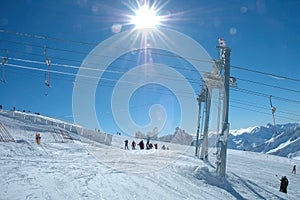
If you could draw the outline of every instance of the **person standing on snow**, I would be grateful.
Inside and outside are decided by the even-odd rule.
[[[294,165],[292,171],[293,174],[296,174],[296,165]]]
[[[134,140],[133,139],[131,146],[132,146],[132,150],[136,150],[135,149],[136,144]]]
[[[126,149],[129,150],[128,145],[128,140],[127,139],[123,142],[125,142],[125,151]]]
[[[40,144],[41,138],[40,132],[39,134],[37,131],[36,136],[36,143],[39,144]]]
[[[143,140],[141,140],[138,145],[139,145],[140,149],[143,150],[144,148],[144,144]]]
[[[284,176],[279,180],[281,181],[280,186],[280,192],[287,193],[288,180],[286,176]]]
[[[148,151],[150,148],[149,144],[150,146],[150,137],[148,135],[147,139],[146,148]]]

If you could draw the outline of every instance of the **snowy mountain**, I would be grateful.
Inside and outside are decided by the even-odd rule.
[[[187,133],[183,130],[178,127],[175,130],[174,134],[162,136],[163,137],[156,138],[160,141],[168,142],[178,144],[187,145],[191,145],[191,144],[193,140],[193,136]]]
[[[300,159],[290,159],[282,157],[246,151],[228,150],[227,161],[227,169],[225,178],[218,177],[215,172],[215,149],[209,149],[209,161],[202,161],[194,156],[194,147],[157,141],[160,148],[148,150],[124,150],[124,140],[139,140],[136,138],[114,135],[109,145],[94,141],[95,137],[88,138],[88,134],[81,135],[83,128],[78,131],[69,131],[58,121],[54,123],[42,123],[38,120],[28,120],[28,116],[24,113],[21,117],[6,114],[0,111],[0,121],[2,125],[1,136],[11,137],[14,141],[0,142],[0,171],[1,199],[101,199],[105,200],[116,199],[128,200],[137,199],[155,200],[164,199],[168,200],[195,199],[220,199],[224,200],[235,199],[300,199],[299,186],[300,178],[299,174],[291,174],[292,165],[300,166]],[[285,175],[289,178],[288,194],[279,192],[279,177]],[[36,144],[35,139],[36,132],[41,133],[41,145]],[[170,150],[162,150],[161,145],[167,145]],[[48,121],[56,121],[49,118]]]
[[[266,153],[276,155],[287,157],[293,157],[300,156],[300,124],[296,123],[288,123],[290,124],[277,125],[276,129],[276,133],[274,133],[274,126],[270,124],[266,126],[255,127],[246,129],[238,130],[231,131],[228,141],[228,148],[243,150]]]

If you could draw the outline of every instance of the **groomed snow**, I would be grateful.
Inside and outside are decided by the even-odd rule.
[[[286,158],[258,153],[244,151],[228,150],[227,169],[227,175],[224,179],[216,176],[214,166],[214,149],[209,149],[209,162],[204,162],[194,157],[194,147],[164,143],[171,149],[167,150],[124,150],[123,147],[125,138],[120,136],[114,136],[111,147],[104,145],[73,135],[73,141],[59,143],[55,141],[52,132],[55,127],[48,125],[39,125],[28,123],[0,115],[0,120],[17,142],[4,143],[0,142],[0,178],[1,192],[0,199],[129,199],[168,199],[172,200],[181,199],[291,199],[300,199],[300,193],[299,188],[300,178],[299,174],[291,174],[293,164],[300,166],[300,160],[293,160]],[[279,193],[279,178],[284,175],[289,179],[288,194]],[[34,138],[38,130],[42,136],[42,145],[37,145]],[[159,142],[159,148],[163,144]]]

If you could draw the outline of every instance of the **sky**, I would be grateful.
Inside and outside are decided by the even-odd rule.
[[[166,134],[173,133],[176,127],[180,127],[192,134],[196,132],[198,107],[196,99],[202,87],[201,70],[218,58],[218,38],[224,38],[226,44],[231,50],[231,75],[237,79],[237,88],[230,88],[229,124],[231,129],[245,128],[258,125],[274,124],[269,100],[272,94],[272,105],[276,107],[275,120],[277,124],[299,122],[300,94],[298,59],[298,48],[300,41],[300,24],[298,10],[300,1],[292,1],[234,0],[225,2],[220,0],[206,1],[191,0],[183,1],[178,0],[162,1],[90,1],[86,0],[66,1],[12,1],[1,1],[2,8],[0,19],[0,54],[2,58],[8,57],[8,62],[2,67],[1,78],[7,81],[0,84],[0,104],[5,109],[13,109],[24,110],[78,123],[92,129],[96,129],[113,134],[120,132],[124,134],[132,134],[139,129],[143,132],[152,131],[154,127],[159,127],[159,132]],[[134,47],[141,39],[130,20],[139,5],[149,4],[158,9],[157,15],[162,17],[162,22],[157,28],[157,32],[145,39],[145,43],[138,48]],[[192,41],[198,44],[193,48],[186,48],[185,45]],[[212,109],[219,107],[215,96],[212,102]],[[46,58],[51,61],[50,72],[45,62]],[[212,112],[211,122],[215,122],[216,112]],[[51,88],[46,87],[44,83],[50,80]],[[179,48],[177,52],[169,49],[170,45],[173,49]],[[87,71],[82,67],[95,68]],[[177,41],[179,35],[185,37]],[[180,50],[185,56],[177,54]],[[193,63],[193,58],[199,61]],[[209,128],[215,128],[212,123]],[[198,63],[202,69],[198,70]],[[120,54],[115,55],[118,49]]]

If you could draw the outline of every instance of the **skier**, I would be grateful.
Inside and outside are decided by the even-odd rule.
[[[132,150],[136,150],[135,149],[136,144],[134,140],[133,139],[131,146],[132,146]]]
[[[40,144],[41,138],[40,133],[37,132],[36,135],[36,143],[39,144]]]
[[[149,145],[149,149],[152,149],[153,148],[153,144],[151,142]]]
[[[279,180],[281,181],[280,186],[280,192],[287,193],[288,180],[286,176],[284,176]]]
[[[126,149],[129,150],[128,145],[128,140],[127,139],[123,142],[125,142],[125,151]]]
[[[292,171],[293,174],[296,174],[296,165],[294,165]]]
[[[150,143],[147,142],[146,145],[146,149],[149,150],[150,148]]]
[[[141,150],[144,149],[144,144],[143,140],[141,140],[138,145],[139,145]]]
[[[148,136],[147,138],[146,149],[149,150],[150,148],[150,137]]]

